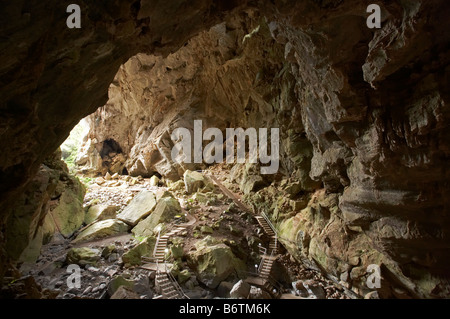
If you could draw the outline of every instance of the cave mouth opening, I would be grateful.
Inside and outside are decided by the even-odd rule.
[[[103,141],[102,146],[100,153],[101,158],[104,159],[108,157],[113,158],[114,156],[123,152],[121,147],[118,142],[111,138],[110,138]]]

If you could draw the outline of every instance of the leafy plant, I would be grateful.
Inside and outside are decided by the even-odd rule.
[[[133,238],[140,243],[141,242],[144,240],[145,240],[146,237],[144,236],[140,236],[132,235]]]
[[[80,181],[81,182],[86,186],[88,186],[92,184],[93,182],[93,178],[89,177],[79,176],[77,176]]]

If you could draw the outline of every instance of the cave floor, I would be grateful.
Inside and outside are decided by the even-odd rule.
[[[59,234],[55,234],[50,242],[42,247],[40,258],[33,265],[23,264],[21,270],[23,274],[32,275],[40,286],[58,293],[57,298],[68,299],[76,298],[105,299],[110,298],[112,281],[119,276],[129,282],[134,282],[134,290],[141,299],[150,299],[156,296],[155,285],[155,272],[135,266],[124,265],[121,256],[141,242],[130,233],[73,244],[72,241],[79,231],[69,238],[65,238]],[[262,230],[241,201],[242,194],[228,189],[219,182],[225,180],[226,174],[214,174],[218,172],[208,172],[215,175],[217,183],[215,200],[202,202],[185,193],[184,189],[171,191],[179,201],[184,211],[188,211],[194,218],[191,222],[191,226],[178,237],[177,242],[183,242],[183,256],[178,262],[179,270],[187,270],[192,277],[181,285],[186,294],[192,299],[228,298],[229,289],[240,279],[232,275],[227,278],[226,282],[213,289],[209,288],[197,278],[195,269],[191,269],[185,256],[196,249],[195,244],[206,236],[211,236],[231,247],[236,256],[245,261],[250,275],[257,261],[246,242],[248,238],[257,238],[265,245],[269,242]],[[281,299],[349,299],[342,289],[316,271],[306,268],[294,260],[285,249],[281,248],[277,260],[281,266],[276,269],[276,277],[285,279]],[[88,187],[84,202],[86,209],[93,204],[115,205],[119,207],[118,213],[125,208],[134,196],[144,189],[156,192],[159,189],[169,189],[164,186],[150,186],[150,179],[140,178],[132,185],[122,181],[122,176],[115,181],[109,181],[100,186],[93,181]],[[81,287],[68,288],[71,272],[67,270],[66,254],[73,247],[87,247],[102,250],[109,245],[115,245],[116,253],[101,259],[95,264],[82,266],[80,270],[81,278]],[[299,281],[307,282],[317,289],[305,291]],[[211,227],[220,220],[220,227]],[[233,205],[233,199],[237,204]]]

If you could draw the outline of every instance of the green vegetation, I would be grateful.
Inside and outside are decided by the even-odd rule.
[[[63,154],[63,160],[67,165],[69,169],[69,172],[72,174],[76,172],[75,167],[76,169],[75,160],[76,158],[78,153],[78,149],[75,147],[68,150],[69,152],[67,157],[65,159]]]
[[[76,173],[76,166],[75,162],[80,148],[82,144],[84,136],[85,136],[89,128],[86,121],[83,119],[71,130],[69,137],[65,140],[61,146],[62,156],[63,162],[64,160],[67,165],[71,174]]]
[[[132,237],[137,241],[140,243],[148,237],[146,236],[138,236],[133,234]]]
[[[87,187],[92,184],[94,179],[90,177],[78,176],[77,177],[81,183],[82,183]],[[74,165],[75,167],[75,164]]]

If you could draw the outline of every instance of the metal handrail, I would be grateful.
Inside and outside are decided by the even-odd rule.
[[[267,215],[263,212],[261,212],[261,215],[266,221],[275,234],[276,235],[277,235],[277,231],[275,227],[272,223]]]
[[[260,244],[258,246],[260,255],[263,255],[267,253],[267,249]]]
[[[160,240],[161,232],[161,227],[158,232],[158,234],[154,248],[152,256],[155,257],[156,251]]]
[[[267,254],[267,249],[260,244],[259,245],[259,251],[260,255],[264,256],[265,255]],[[259,265],[257,269],[257,270],[258,275],[261,271],[264,260],[264,257],[262,257]]]
[[[275,242],[275,247],[277,247],[278,243],[278,232],[275,227],[272,223],[267,215],[263,212],[261,212],[261,215],[265,220],[274,233],[276,235],[274,236]],[[270,253],[273,254],[273,251]]]
[[[267,249],[261,246],[260,247],[260,254],[262,250],[263,251],[264,251],[261,258],[260,264],[257,270],[258,274],[258,276],[262,269],[262,267],[266,258],[263,256],[267,255]],[[273,249],[268,257],[271,258],[275,255],[275,251]],[[276,237],[275,238],[276,240]],[[275,243],[276,245],[276,242]]]
[[[191,299],[184,293],[184,292],[178,282],[172,274],[171,271],[171,269],[168,269],[166,261],[164,261],[165,266],[165,270],[168,277],[174,286],[176,290],[179,294],[181,298]]]
[[[257,271],[258,275],[259,275],[262,269],[262,268],[264,261],[264,257],[262,257],[259,265]]]

